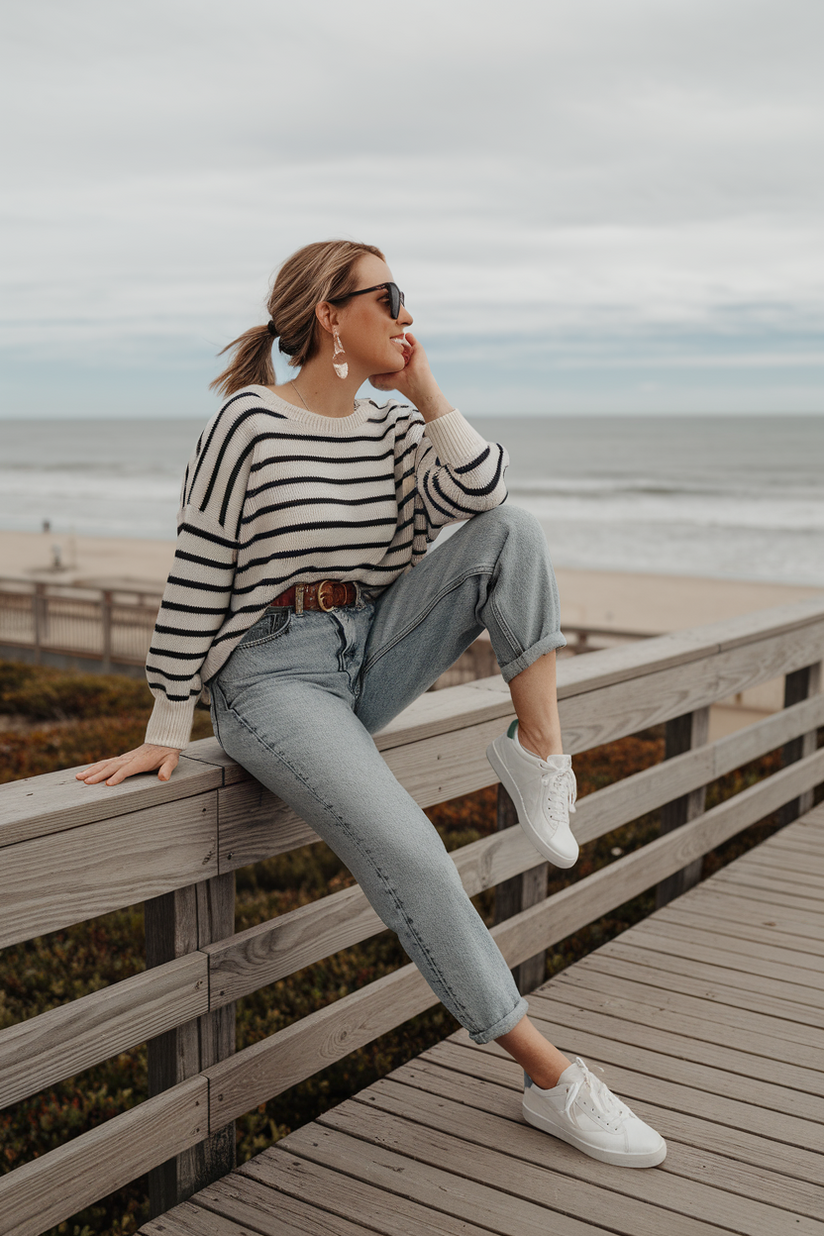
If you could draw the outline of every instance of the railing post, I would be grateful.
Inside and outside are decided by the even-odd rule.
[[[665,759],[669,759],[707,743],[709,729],[709,707],[707,706],[672,719],[666,723],[665,738]],[[690,793],[672,801],[661,808],[660,834],[663,835],[698,817],[705,811],[706,787],[700,787]],[[699,882],[701,877],[703,858],[698,858],[656,885],[656,908],[661,908]]]
[[[546,899],[548,883],[548,862],[539,865],[496,885],[495,910],[494,919],[497,924]],[[513,968],[512,973],[519,990],[522,994],[533,990],[544,982],[546,971],[546,950],[543,950]],[[517,813],[510,797],[503,785],[499,784],[497,802],[497,830],[501,831],[518,823]]]
[[[32,604],[34,635],[34,654],[35,663],[39,665],[41,661],[41,650],[46,634],[46,627],[47,623],[46,610],[47,601],[45,593],[45,585],[41,583],[35,583],[32,595]]]
[[[104,672],[109,673],[112,669],[112,613],[113,603],[111,591],[105,590],[101,594],[102,644],[102,667]]]
[[[822,661],[785,675],[784,708],[789,707],[822,691]],[[817,745],[817,731],[813,730],[785,744],[782,751],[782,762],[785,767],[815,752]],[[788,824],[811,809],[813,805],[814,790],[810,790],[783,807],[779,815],[781,826]]]
[[[233,934],[235,914],[235,878],[233,872],[159,896],[145,903],[147,968],[162,964]],[[235,1053],[235,1004],[230,1004],[193,1020],[148,1042],[149,1094],[150,1098]],[[149,1172],[151,1217],[156,1217],[235,1168],[235,1126],[233,1121],[200,1143]]]

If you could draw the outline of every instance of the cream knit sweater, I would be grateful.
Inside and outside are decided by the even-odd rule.
[[[503,474],[509,461],[504,447],[486,442],[456,409],[426,424],[418,410],[391,401],[382,406],[361,399],[350,416],[334,419],[296,408],[262,386],[250,386],[231,396],[202,433],[187,467],[182,489],[175,558],[165,589],[147,660],[147,679],[156,700],[145,741],[182,749],[188,743],[195,703],[205,684],[219,671],[248,628],[261,616],[272,599],[295,582],[316,582],[326,578],[355,581],[378,593],[421,559],[441,527],[498,505],[507,497]]]

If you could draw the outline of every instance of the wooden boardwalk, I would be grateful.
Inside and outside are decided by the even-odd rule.
[[[522,1074],[496,1045],[477,1047],[463,1030],[270,1148],[228,1176],[140,1229],[144,1236],[236,1236],[257,1233],[281,1236],[456,1235],[579,1236],[606,1232],[637,1236],[707,1236],[731,1232],[751,1236],[824,1233],[824,900],[824,804],[666,907],[549,981],[530,996],[530,1014],[561,1049],[603,1069],[610,1086],[668,1138],[669,1156],[660,1168],[638,1171],[603,1166],[521,1122]]]

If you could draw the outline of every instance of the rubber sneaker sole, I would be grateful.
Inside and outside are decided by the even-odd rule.
[[[576,1134],[574,1130],[562,1127],[550,1118],[529,1108],[525,1096],[522,1108],[524,1119],[531,1125],[566,1142],[595,1160],[609,1165],[636,1168],[644,1168],[656,1166],[665,1160],[667,1153],[666,1141],[660,1137],[660,1146],[650,1151],[642,1153],[629,1153],[621,1151],[610,1151],[604,1148],[590,1145],[583,1136]]]

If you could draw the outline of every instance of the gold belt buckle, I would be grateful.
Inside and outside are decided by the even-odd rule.
[[[317,590],[317,598],[319,607],[325,611],[329,611],[335,608],[333,601],[334,593],[334,585],[335,581],[329,580],[324,580],[319,583]],[[328,597],[329,603],[326,603]]]

